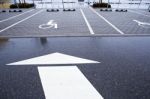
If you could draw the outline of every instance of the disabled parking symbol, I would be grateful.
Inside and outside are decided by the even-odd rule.
[[[50,20],[48,23],[39,25],[39,28],[42,29],[48,29],[53,28],[57,29],[58,27],[57,23],[53,20]]]
[[[150,28],[150,23],[145,22],[141,22],[137,20],[132,20],[137,23],[138,23],[139,26],[146,28]]]

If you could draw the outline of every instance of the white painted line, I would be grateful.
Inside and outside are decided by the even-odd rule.
[[[28,13],[32,11],[33,11],[33,9],[28,11],[27,11],[23,13],[17,15],[3,20],[0,20],[0,23],[3,22],[7,21],[20,16],[26,14],[24,13]]]
[[[13,24],[1,30],[0,29],[0,33],[16,25],[32,17],[42,12],[43,11],[45,10],[41,10],[36,13],[30,16],[29,16],[24,19]]]
[[[93,30],[86,17],[82,9],[80,9],[80,10],[85,21],[88,27],[91,34],[95,34]]]
[[[42,84],[46,99],[103,99],[103,98],[93,86],[83,74],[76,66],[62,66],[56,67],[57,66],[53,67],[38,67],[38,69]]]
[[[114,25],[101,15],[92,8],[90,7],[91,10],[97,15],[101,18],[106,22],[118,32],[121,34],[126,34],[124,33]]]
[[[148,17],[150,17],[150,15],[146,15],[135,11],[129,10],[129,12],[141,15]]]
[[[21,61],[8,64],[6,65],[48,65],[53,64],[51,65],[58,64],[78,64],[93,63],[100,63],[100,62],[87,59],[85,59],[77,57],[64,54],[60,53],[56,53],[58,52],[50,54],[37,57],[28,59]]]

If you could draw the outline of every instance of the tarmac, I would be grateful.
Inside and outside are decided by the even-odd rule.
[[[137,10],[129,9],[128,12],[115,12],[114,10],[111,12],[100,12],[99,9],[94,9],[90,8],[79,8],[74,11],[69,11],[63,12],[61,8],[59,12],[46,12],[46,9],[23,9],[23,12],[11,13],[8,12],[4,13],[0,13],[0,99],[49,99],[49,97],[53,99],[59,99],[54,97],[62,96],[64,92],[66,92],[65,99],[76,99],[75,96],[79,99],[91,95],[92,99],[150,99],[150,66],[149,68],[150,62],[150,31],[150,13],[146,10]],[[59,82],[60,79],[54,79],[60,76],[52,73],[61,74],[57,71],[51,68],[63,68],[63,67],[67,69],[76,66],[81,75],[76,76],[76,69],[71,69],[74,71],[64,77],[65,73],[60,75],[62,82]],[[85,88],[90,88],[85,91],[81,91],[84,85],[85,84],[80,85],[83,79],[87,85]],[[66,91],[60,91],[59,86],[64,90],[69,87],[67,84],[76,84]],[[42,67],[47,69],[48,72],[40,72]],[[67,77],[73,73],[74,77]],[[81,78],[79,82],[75,80]],[[59,87],[55,85],[58,82]],[[85,99],[91,99],[89,96]],[[70,80],[63,80],[64,78]],[[89,94],[84,95],[89,92]]]

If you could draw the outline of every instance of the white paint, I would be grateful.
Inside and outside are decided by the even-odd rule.
[[[92,8],[90,7],[91,10],[97,15],[101,18],[106,22],[118,32],[121,34],[126,34],[124,33],[114,25],[101,15]]]
[[[134,10],[129,10],[129,12],[130,12],[141,15],[148,17],[150,17],[150,15],[146,15],[139,12],[133,11]]]
[[[85,21],[88,27],[91,34],[95,34],[93,30],[86,17],[82,9],[80,9],[80,10]]]
[[[57,30],[58,26],[57,24],[56,24],[54,24],[54,28],[56,28]]]
[[[24,19],[13,24],[1,30],[0,29],[0,33],[6,30],[7,30],[12,27],[28,19],[42,12],[44,10],[41,10],[37,12],[38,13],[32,14],[32,15],[27,17]]]
[[[56,67],[38,67],[39,74],[40,76],[44,91],[46,99],[103,99],[103,98],[92,85],[82,73],[76,66],[68,66],[58,67],[54,66]]]
[[[78,64],[93,63],[101,63],[96,61],[95,61],[81,58],[73,56],[63,54],[59,53],[54,53],[46,55],[33,58],[24,60],[22,61],[11,63],[6,65],[43,65],[58,64]]]
[[[34,10],[33,9],[28,11],[27,11],[23,13],[17,15],[3,20],[0,20],[0,23],[3,22],[7,21],[20,16],[30,12]]]
[[[148,25],[150,29],[150,23],[145,22],[141,22],[137,20],[132,20],[135,21],[137,24],[138,22],[138,25],[143,27],[148,28]]]
[[[39,25],[40,30],[41,29],[45,29],[52,28],[53,27],[57,29],[58,27],[56,22],[53,21],[55,20],[51,20],[46,24]]]

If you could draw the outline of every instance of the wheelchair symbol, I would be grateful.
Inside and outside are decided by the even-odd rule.
[[[39,25],[39,28],[42,29],[48,29],[54,27],[56,30],[58,27],[56,22],[53,21],[55,20],[51,20],[46,24]]]
[[[139,26],[146,28],[150,28],[150,23],[145,22],[141,22],[137,20],[132,20],[135,21],[137,23],[138,23]]]

